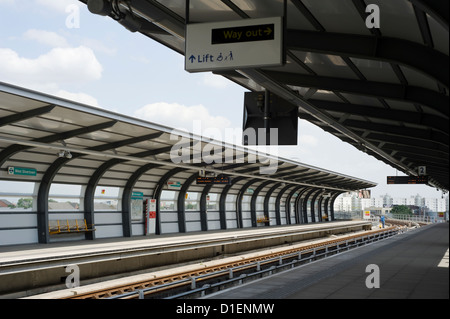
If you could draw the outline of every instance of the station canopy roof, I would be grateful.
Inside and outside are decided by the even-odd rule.
[[[449,1],[432,0],[225,0],[132,0],[128,1],[113,1],[112,10],[100,12],[115,19],[133,32],[139,32],[184,55],[186,22],[200,23],[285,16],[286,29],[284,39],[287,63],[278,67],[256,67],[216,72],[252,91],[268,90],[298,107],[298,117],[311,122],[360,150],[369,154],[408,175],[418,175],[418,167],[425,166],[429,179],[429,185],[447,191],[449,183],[449,97],[449,29]],[[380,24],[378,28],[368,28],[365,23],[369,13],[365,10],[370,3],[379,7]],[[89,0],[99,12],[105,8],[100,0]],[[88,5],[87,0],[80,1]]]
[[[56,183],[96,186],[127,187],[151,195],[156,185],[169,176],[179,181],[181,187],[187,180],[192,189],[203,190],[204,185],[196,185],[195,179],[203,169],[209,174],[230,176],[232,183],[230,193],[237,193],[245,185],[250,182],[254,185],[281,185],[303,188],[308,188],[336,194],[373,187],[375,183],[276,157],[258,153],[247,149],[204,138],[134,118],[21,88],[0,82],[0,150],[1,180],[28,181],[47,184]],[[10,167],[31,169],[36,174],[9,174]],[[210,192],[220,192],[224,185],[214,185]],[[270,167],[277,169],[272,171],[266,171]]]

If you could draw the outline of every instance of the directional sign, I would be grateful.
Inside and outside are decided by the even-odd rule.
[[[8,167],[8,173],[9,175],[13,175],[32,176],[36,176],[37,172],[37,170],[33,168],[14,167]]]
[[[132,192],[131,199],[142,200],[143,200],[143,193],[141,192]]]
[[[255,41],[274,40],[274,34],[275,24],[260,24],[258,25],[253,25],[241,27],[222,28],[218,29],[212,29],[212,44],[222,44],[229,43],[248,42]]]
[[[181,189],[181,183],[178,181],[168,181],[167,183],[168,189]]]
[[[231,184],[231,180],[230,177],[224,176],[219,176],[217,177],[197,177],[197,184],[224,184],[228,185]]]
[[[283,38],[283,20],[280,16],[271,18],[237,20],[221,22],[188,24],[186,29],[185,70],[191,72],[223,70],[256,67],[278,66],[282,65],[284,61]]]
[[[427,184],[428,182],[428,176],[387,176],[387,184]]]

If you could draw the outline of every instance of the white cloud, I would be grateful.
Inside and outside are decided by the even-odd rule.
[[[21,57],[14,51],[8,48],[0,48],[0,73],[3,81],[12,82],[17,84],[44,83],[50,84],[73,83],[83,83],[87,81],[97,80],[101,78],[102,72],[102,67],[96,58],[92,50],[83,46],[75,48],[54,48],[50,51],[34,59]]]
[[[32,29],[30,29],[24,33],[25,38],[36,41],[42,44],[48,45],[52,47],[68,47],[68,44],[65,38],[61,36],[54,32],[42,30]]]
[[[61,13],[66,13],[66,9],[71,5],[75,5],[79,6],[79,4],[80,4],[78,0],[56,0],[58,1],[52,0],[35,0],[38,5],[44,6],[47,8],[57,11]]]
[[[26,58],[22,57],[16,52],[8,48],[0,48],[0,67],[1,81],[35,90],[93,106],[99,106],[97,99],[85,93],[81,92],[75,93],[61,88],[61,85],[85,84],[86,82],[100,79],[102,75],[102,68],[91,49],[82,46],[75,48],[54,48],[48,52],[36,58]],[[29,35],[36,35],[36,32]],[[62,39],[54,38],[58,41]]]
[[[202,105],[187,106],[176,103],[170,103],[160,102],[158,103],[148,104],[134,112],[134,115],[145,120],[170,127],[184,129],[194,133],[217,133],[219,130],[221,135],[225,136],[224,130],[230,128],[231,122],[227,118],[220,116],[214,116],[210,114],[207,108]],[[217,134],[215,134],[214,138],[218,138]]]
[[[228,87],[231,81],[222,76],[213,74],[214,73],[204,73],[202,80],[203,85],[219,89],[224,89]]]
[[[50,92],[48,92],[52,94],[71,101],[75,101],[84,104],[97,107],[101,107],[100,106],[98,102],[97,99],[87,94],[81,92],[77,93],[70,92],[63,90],[55,90],[57,91]]]
[[[95,39],[88,38],[84,38],[80,40],[80,44],[87,47],[91,48],[94,51],[98,53],[102,53],[107,55],[112,56],[116,55],[117,51],[117,49],[112,47],[108,47],[108,46],[102,43],[102,41]]]

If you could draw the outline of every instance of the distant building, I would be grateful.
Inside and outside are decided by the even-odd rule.
[[[400,205],[408,206],[412,210],[415,215],[420,215],[425,214],[430,215],[434,215],[439,212],[449,212],[449,196],[438,198],[427,198],[423,197],[418,194],[414,196],[407,197],[392,197],[391,195],[387,194],[376,197],[368,198],[359,198],[358,193],[356,192],[347,192],[337,197],[334,204],[334,210],[342,212],[350,212],[370,210],[372,212],[376,214],[384,214],[389,213],[393,206]]]
[[[0,208],[4,208],[16,206],[14,204],[9,201],[5,199],[0,199]]]

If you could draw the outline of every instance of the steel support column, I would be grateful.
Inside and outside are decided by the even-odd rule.
[[[334,211],[334,203],[336,199],[342,192],[338,192],[331,196],[329,203],[329,206],[331,218],[331,221],[333,221],[335,220]]]
[[[207,210],[207,196],[209,192],[213,185],[209,184],[210,185],[205,185],[205,186],[202,192],[200,200],[200,211],[201,229],[203,231],[207,231],[208,229]]]
[[[302,207],[302,197],[305,192],[310,188],[308,187],[304,187],[299,193],[295,200],[295,207],[294,205],[295,211],[295,215],[296,223],[298,224],[307,223],[307,218],[305,222],[305,217],[306,213],[303,212]]]
[[[286,185],[288,186],[284,186],[280,192],[278,193],[275,204],[276,214],[276,221],[277,225],[281,225],[281,210],[280,212],[281,199],[283,195],[289,188],[293,186],[294,185]]]
[[[288,220],[287,224],[291,224],[291,203],[292,197],[297,191],[303,187],[304,186],[296,186],[288,195],[286,201],[286,217]],[[297,223],[297,214],[295,206],[296,199],[295,198],[294,205],[294,212],[293,212],[295,220],[295,223]],[[299,196],[298,194],[297,197]]]
[[[122,196],[122,219],[123,237],[132,237],[132,231],[131,208],[131,197],[134,186],[141,176],[149,170],[161,166],[154,164],[146,164],[135,171],[132,175],[128,180],[124,188]]]
[[[162,234],[161,233],[161,227],[160,206],[160,197],[164,186],[171,177],[176,174],[180,172],[185,170],[185,168],[176,168],[169,171],[161,177],[156,186],[155,187],[153,194],[153,198],[156,199],[156,226],[155,233],[158,235]]]
[[[303,198],[302,208],[305,213],[306,219],[309,223],[308,218],[308,207],[307,202],[308,204],[308,198],[314,193],[316,189],[311,189],[310,191],[306,193],[304,200]],[[313,213],[311,211],[311,222],[315,222],[315,217]]]
[[[199,173],[196,173],[188,178],[183,184],[178,194],[178,206],[177,204],[178,220],[179,232],[181,233],[185,233],[186,231],[186,226],[185,205],[185,196],[187,192],[188,189],[192,183],[199,175]]]
[[[282,183],[278,182],[270,188],[266,194],[265,198],[264,199],[264,215],[268,217],[269,218],[269,222],[268,224],[270,227],[270,218],[269,203],[271,196],[274,191],[282,185],[280,184]]]
[[[235,182],[236,183],[246,178],[241,176],[241,177],[234,178],[232,181],[234,183],[230,185],[226,185],[222,191],[219,202],[219,212],[221,229],[227,229],[226,220],[226,197],[229,191]],[[237,213],[236,211],[236,216],[237,221],[238,223]],[[236,210],[237,210],[237,204],[236,206]]]
[[[311,213],[314,217],[315,215],[315,203],[317,198],[320,194],[321,190],[319,189],[317,189],[311,200]],[[320,222],[322,221],[322,219],[319,213],[317,215],[317,221]]]
[[[242,201],[244,194],[249,187],[253,184],[259,180],[256,179],[252,179],[243,185],[241,189],[239,191],[237,195],[236,202],[236,208],[238,223],[238,228],[243,228],[242,204]],[[256,212],[252,211],[251,212],[251,221],[252,227],[256,227]]]
[[[252,196],[251,201],[251,207],[252,223],[252,227],[257,227],[257,223],[256,204],[257,198],[262,189],[273,182],[271,181],[266,181],[259,185],[255,190]],[[268,219],[269,221],[269,216],[265,209],[264,208],[263,214],[264,212],[264,217]],[[269,222],[265,222],[265,226],[269,226]]]
[[[38,242],[41,243],[47,243],[50,241],[50,237],[48,223],[48,202],[49,190],[52,182],[55,176],[61,167],[71,159],[65,158],[59,158],[52,163],[43,176],[39,186],[37,197],[37,220]]]

